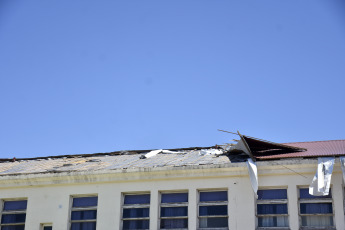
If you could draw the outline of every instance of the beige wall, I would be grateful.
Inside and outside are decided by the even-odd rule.
[[[241,163],[234,167],[188,167],[183,170],[174,169],[168,170],[150,170],[146,172],[141,171],[119,172],[110,173],[106,172],[96,175],[92,173],[85,174],[78,173],[62,175],[40,175],[41,179],[37,181],[37,176],[31,176],[9,177],[0,179],[0,199],[21,198],[25,196],[28,200],[26,230],[38,230],[41,223],[53,223],[53,230],[68,230],[69,220],[71,195],[92,194],[98,194],[98,206],[97,229],[102,230],[109,230],[120,229],[121,193],[140,192],[146,191],[151,193],[150,215],[150,229],[154,230],[158,229],[159,197],[159,191],[168,191],[189,190],[189,229],[197,229],[197,214],[198,190],[209,189],[228,189],[229,229],[241,230],[254,229],[256,225],[255,210],[255,199],[251,187],[245,164]],[[298,195],[297,190],[299,186],[308,186],[316,171],[317,161],[311,160],[299,162],[286,161],[283,166],[265,162],[258,162],[260,188],[288,188],[288,202],[290,229],[295,230],[299,229],[298,204]],[[332,177],[333,197],[333,202],[335,213],[335,222],[337,229],[344,229],[343,188],[342,176],[338,162]],[[55,181],[52,185],[50,181]]]

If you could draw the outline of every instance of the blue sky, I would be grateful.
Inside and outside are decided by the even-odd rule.
[[[139,0],[72,0],[0,0],[0,158],[31,157],[66,154],[82,154],[130,149],[147,149],[209,146],[228,142],[236,136],[216,131],[223,129],[277,142],[287,142],[344,139],[345,85],[345,3],[341,0],[324,1],[318,0],[259,0],[196,0]]]

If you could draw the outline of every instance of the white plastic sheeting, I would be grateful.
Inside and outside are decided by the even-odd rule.
[[[345,156],[341,156],[340,158],[339,156],[342,172],[343,176],[343,180],[345,184]]]
[[[153,150],[144,155],[147,159],[148,158],[155,156],[160,153],[169,154],[177,153],[181,153],[183,152],[179,152],[167,150],[160,149],[158,150]]]
[[[310,186],[309,187],[309,193],[310,195],[319,196],[325,196],[329,194],[330,185],[333,168],[335,159],[334,157],[324,157],[322,158],[318,158],[318,166],[317,171]]]
[[[202,149],[201,151],[200,149],[199,155],[219,155],[223,154],[223,150],[215,149]]]
[[[246,161],[246,162],[250,178],[251,183],[253,190],[254,193],[256,198],[257,198],[258,184],[258,180],[257,167],[255,162],[250,158]]]

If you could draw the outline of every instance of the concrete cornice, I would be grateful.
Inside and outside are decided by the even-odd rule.
[[[22,187],[33,186],[46,186],[68,184],[103,183],[111,183],[139,181],[186,179],[199,179],[223,177],[237,177],[248,176],[246,163],[229,163],[218,165],[205,165],[173,167],[139,168],[120,169],[112,170],[84,171],[77,171],[48,173],[26,174],[6,175],[0,176],[0,188]],[[317,166],[317,159],[292,159],[288,160],[268,161],[257,162],[258,172],[259,176],[283,175],[296,174],[315,174]],[[339,159],[336,159],[335,173],[340,171]]]

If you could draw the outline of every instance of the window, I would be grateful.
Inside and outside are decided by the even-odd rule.
[[[282,229],[288,229],[289,224],[288,223],[288,218],[287,195],[287,189],[268,189],[266,190],[258,190],[257,208],[256,209],[259,229],[262,228],[278,227]]]
[[[27,204],[27,200],[15,200],[11,201],[3,201],[3,206],[1,216],[1,230],[24,230],[25,226],[26,212]]]
[[[329,195],[325,196],[313,196],[309,194],[309,188],[299,188],[299,207],[300,221],[302,229],[314,229],[335,229],[333,219],[332,190],[329,191]]]
[[[188,229],[188,193],[161,193],[160,214],[160,229]]]
[[[149,214],[150,198],[150,194],[125,194],[124,196],[122,216],[122,230],[139,229],[149,229]]]
[[[199,225],[199,229],[228,229],[228,198],[227,191],[199,191],[199,202],[198,207],[199,211],[198,213]]]
[[[98,197],[96,196],[90,196],[86,197],[73,197],[72,203],[71,216],[71,230],[95,230],[96,228],[97,211]]]
[[[52,225],[45,225],[47,224],[43,225],[44,226],[40,229],[45,230],[52,230]]]

